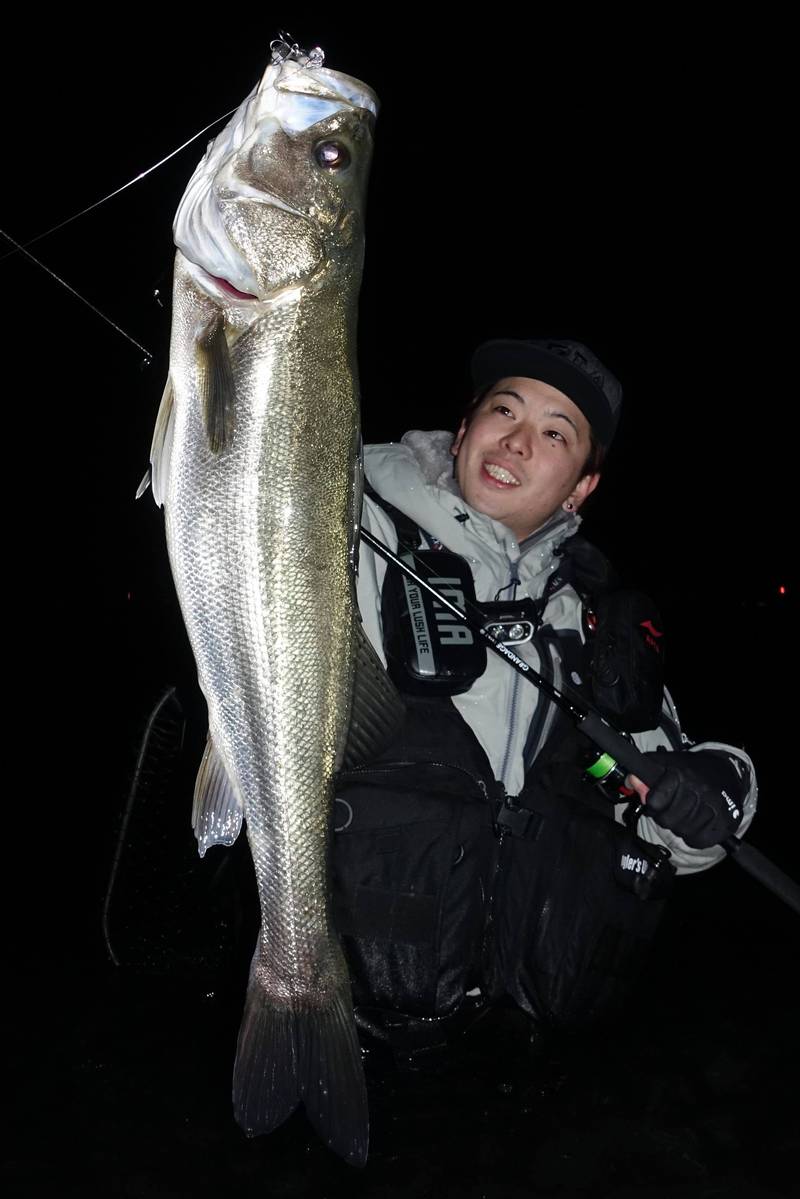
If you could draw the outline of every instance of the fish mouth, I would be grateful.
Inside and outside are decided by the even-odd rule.
[[[258,296],[247,292],[242,291],[237,288],[225,278],[213,275],[208,272],[204,273],[228,295],[234,298],[245,301],[258,300]]]
[[[199,288],[210,298],[218,302],[222,300],[233,301],[249,305],[260,302],[260,297],[253,293],[245,291],[235,286],[228,278],[214,274],[197,262],[186,259],[190,274]]]

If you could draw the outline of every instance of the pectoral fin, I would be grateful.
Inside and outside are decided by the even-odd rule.
[[[235,388],[229,350],[224,330],[224,319],[218,314],[206,327],[198,343],[201,371],[201,402],[204,422],[210,449],[215,454],[221,452],[230,442],[233,436],[235,408]]]

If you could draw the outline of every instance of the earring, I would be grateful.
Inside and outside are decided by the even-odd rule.
[[[573,502],[568,500],[564,504],[563,506],[566,511],[571,512],[574,510],[574,506]]]

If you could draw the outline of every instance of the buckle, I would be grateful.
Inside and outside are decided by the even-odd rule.
[[[495,822],[498,827],[505,828],[515,836],[534,840],[538,835],[543,819],[540,814],[532,810],[521,807],[512,807],[506,802],[498,810]]]

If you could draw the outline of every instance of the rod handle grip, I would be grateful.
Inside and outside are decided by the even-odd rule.
[[[662,776],[666,767],[666,761],[663,766],[650,757],[641,753],[633,743],[615,730],[596,714],[591,713],[578,721],[578,728],[596,745],[605,752],[611,755],[627,774],[634,774],[649,787],[653,786]]]

